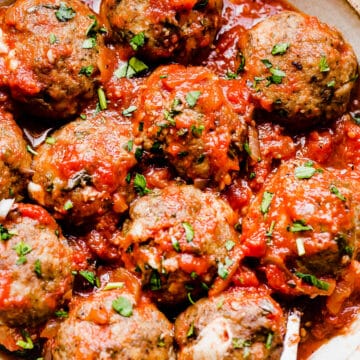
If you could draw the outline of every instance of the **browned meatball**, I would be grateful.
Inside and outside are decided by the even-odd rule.
[[[3,34],[3,43],[0,52],[0,57],[3,57],[5,67],[2,81],[8,86],[14,99],[22,103],[28,113],[51,120],[65,118],[76,114],[85,100],[93,97],[95,85],[99,78],[99,52],[103,46],[101,36],[99,32],[100,25],[96,16],[88,7],[78,0],[57,1],[31,0],[19,0],[7,9],[1,21],[1,27]]]
[[[173,344],[173,328],[171,324],[166,318],[154,305],[143,299],[138,299],[124,287],[120,289],[99,291],[86,298],[76,298],[72,301],[68,318],[62,323],[51,347],[52,356],[53,360],[68,359],[86,360],[91,359],[166,360],[175,359]]]
[[[357,72],[357,60],[351,47],[337,30],[320,22],[317,18],[294,12],[287,11],[273,16],[263,21],[250,30],[246,36],[243,50],[246,61],[246,77],[253,91],[253,96],[261,108],[276,113],[279,119],[291,128],[304,128],[312,125],[320,120],[329,120],[344,113],[347,107]]]
[[[335,281],[350,262],[356,245],[355,224],[357,220],[357,212],[349,186],[332,172],[322,168],[317,164],[310,161],[301,159],[283,163],[257,196],[251,205],[247,215],[243,221],[242,243],[244,247],[245,255],[260,258],[262,267],[265,272],[269,285],[275,290],[285,294],[298,295],[304,294],[311,295],[329,295],[334,289]]]
[[[15,122],[11,114],[0,108],[0,199],[11,198],[21,199],[28,179],[30,175],[31,156],[26,149],[26,144],[22,132]]]
[[[224,279],[229,275],[232,264],[233,248],[238,242],[238,235],[234,229],[237,219],[235,214],[229,205],[212,193],[205,193],[189,185],[171,185],[161,190],[153,192],[134,201],[130,208],[130,219],[126,221],[123,227],[123,237],[119,243],[124,251],[122,256],[126,267],[131,270],[141,274],[144,287],[151,291],[151,295],[157,302],[173,305],[183,302],[188,294],[198,296],[202,287],[210,286],[217,274]]]
[[[176,1],[168,0],[159,2],[152,0],[103,0],[101,7],[101,14],[109,20],[110,26],[120,41],[128,43],[143,56],[151,60],[157,60],[176,56],[182,58],[186,61],[199,51],[210,47],[220,26],[221,15],[223,0],[198,1],[194,0],[182,0]]]
[[[42,205],[52,210],[57,218],[61,218],[79,224],[103,214],[109,209],[113,209],[116,213],[122,213],[128,208],[127,199],[129,195],[126,190],[127,185],[126,178],[131,167],[135,165],[136,161],[134,153],[136,146],[132,145],[131,127],[128,123],[115,120],[110,113],[101,113],[86,120],[79,119],[66,125],[52,134],[43,145],[38,148],[32,167],[35,173],[29,187],[30,196]]]
[[[134,115],[136,129],[142,124],[143,128],[139,135],[143,140],[145,149],[151,151],[155,148],[163,151],[170,162],[177,170],[181,176],[194,180],[212,180],[222,188],[231,182],[231,175],[238,170],[247,131],[247,127],[243,117],[235,112],[225,97],[218,78],[206,69],[201,67],[186,68],[179,65],[171,65],[158,68],[146,81],[146,88],[140,95],[140,106]]]
[[[201,299],[178,316],[175,323],[175,339],[180,349],[178,356],[178,360],[190,360],[194,359],[205,360],[209,358],[221,360],[242,359],[255,359],[259,360],[280,358],[285,330],[285,323],[283,313],[279,305],[269,296],[267,292],[260,289],[251,288],[249,289],[237,289],[225,292],[215,297]]]
[[[72,267],[71,253],[59,228],[52,217],[43,209],[39,206],[18,203],[14,205],[6,220],[0,223],[0,234],[1,238],[0,245],[0,272],[1,276],[0,299],[0,324],[14,327],[35,326],[49,318],[63,301],[66,294],[71,290],[72,282],[71,265]]]

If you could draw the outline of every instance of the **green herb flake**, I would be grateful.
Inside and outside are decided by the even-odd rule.
[[[68,318],[68,312],[62,309],[55,311],[55,313],[54,313],[56,317],[61,318]]]
[[[190,304],[194,305],[195,303],[196,302],[192,299],[191,294],[189,291],[187,294],[188,301],[189,299]]]
[[[107,283],[105,287],[101,290],[105,291],[117,289],[120,289],[124,287],[124,282],[110,282],[108,283]]]
[[[34,347],[33,341],[32,340],[29,334],[25,331],[21,331],[24,340],[18,340],[16,343],[16,345],[24,349],[29,350],[33,349]]]
[[[166,343],[165,342],[164,336],[162,333],[158,338],[157,342],[157,346],[160,347],[165,347]]]
[[[237,73],[243,72],[244,71],[246,62],[245,57],[240,51],[237,56],[238,57],[240,61],[239,65],[237,69]]]
[[[192,125],[191,128],[192,135],[197,138],[200,138],[204,129],[205,129],[205,126],[204,125],[200,125],[198,126]]]
[[[91,77],[92,73],[93,75],[94,67],[91,65],[82,67],[81,68],[79,72],[80,75],[85,75],[87,77]]]
[[[328,282],[323,281],[319,279],[315,276],[310,274],[306,274],[299,272],[295,272],[295,275],[299,278],[303,280],[305,282],[321,290],[325,290],[326,291],[328,290],[330,286]]]
[[[147,188],[147,185],[145,177],[141,174],[137,173],[135,174],[134,183],[134,187],[137,193],[141,196],[143,196],[151,192],[151,190]]]
[[[267,338],[265,344],[265,348],[267,349],[271,349],[272,344],[273,340],[274,334],[273,332],[269,332],[267,336]]]
[[[299,166],[295,168],[294,174],[296,178],[301,179],[309,179],[318,171],[312,165],[310,166],[305,164],[304,166]]]
[[[218,275],[223,279],[227,279],[227,278],[229,274],[229,268],[233,263],[233,262],[230,258],[226,257],[225,259],[225,263],[218,262]]]
[[[90,38],[89,38],[85,40],[84,41],[82,45],[82,48],[85,49],[91,49],[95,47],[96,45],[96,39],[92,37]]]
[[[327,60],[325,56],[322,56],[320,60],[319,65],[320,72],[329,72],[330,70],[330,68],[327,62]]]
[[[270,225],[268,231],[266,232],[266,236],[271,238],[273,236],[273,232],[276,224],[277,223],[273,220]]]
[[[119,79],[121,78],[125,78],[127,73],[128,65],[128,63],[123,63],[125,64],[120,65],[114,72],[115,77]]]
[[[51,137],[47,137],[45,140],[45,143],[50,145],[54,145],[56,143],[56,139],[55,138],[50,136]]]
[[[190,327],[189,325],[189,329],[186,335],[187,338],[193,337],[195,335],[195,331],[194,322],[191,322]]]
[[[277,43],[272,49],[271,54],[274,55],[281,55],[285,54],[288,49],[290,45],[289,43]]]
[[[32,247],[22,241],[21,242],[15,245],[12,249],[15,250],[18,256],[18,259],[16,263],[17,265],[21,265],[26,263],[27,261],[26,255],[30,253],[32,251]]]
[[[227,80],[231,80],[236,79],[238,78],[238,74],[234,73],[230,71],[227,71],[225,75],[225,79]]]
[[[99,87],[97,90],[98,97],[99,101],[99,104],[100,110],[106,110],[107,108],[107,101],[105,93],[103,89],[104,88]]]
[[[90,283],[90,284],[99,288],[100,286],[99,281],[94,272],[85,270],[81,270],[80,272],[79,270],[79,275],[80,275]]]
[[[335,80],[331,80],[331,81],[327,83],[327,87],[330,88],[334,88],[336,84],[336,81]]]
[[[73,208],[73,203],[70,199],[66,201],[63,207],[64,210],[67,211]]]
[[[2,241],[6,241],[10,239],[11,237],[15,235],[14,233],[8,230],[1,224],[0,225],[0,238]]]
[[[55,13],[56,18],[61,22],[66,22],[70,20],[75,17],[76,12],[70,7],[68,7],[66,3],[62,2],[60,2],[60,4],[59,8]]]
[[[26,145],[26,150],[31,154],[35,156],[39,154],[29,145]]]
[[[225,244],[225,247],[227,251],[231,251],[234,247],[235,246],[235,242],[231,240],[227,240]]]
[[[132,38],[129,43],[131,47],[134,51],[137,51],[139,47],[142,47],[145,43],[145,36],[144,32],[140,32],[133,37]]]
[[[34,271],[38,277],[41,277],[42,275],[41,263],[40,259],[37,259],[34,264]]]
[[[282,83],[282,79],[287,76],[286,75],[285,72],[279,69],[271,68],[270,69],[270,73],[273,75],[268,78],[268,80],[272,83],[276,84],[280,84]]]
[[[153,271],[152,272],[150,278],[150,288],[152,291],[156,291],[161,289],[161,280],[159,275],[157,271],[155,270]]]
[[[95,37],[96,35],[96,29],[98,26],[98,22],[95,16],[93,15],[88,15],[89,18],[93,20],[89,26],[88,27],[85,34],[89,37]]]
[[[194,230],[192,226],[192,225],[187,222],[183,222],[182,225],[185,231],[185,234],[186,240],[188,243],[192,241],[194,237]]]
[[[187,93],[185,99],[186,97],[186,101],[190,108],[193,108],[196,104],[201,94],[201,92],[199,91],[191,91]]]
[[[173,247],[176,252],[180,252],[181,251],[180,246],[180,245],[177,239],[173,238],[171,239],[172,245]]]
[[[250,347],[251,346],[251,342],[249,340],[245,340],[238,338],[233,338],[232,341],[232,345],[234,349],[242,349],[246,347]]]
[[[265,191],[263,195],[262,200],[260,207],[260,210],[263,215],[267,214],[269,210],[274,194],[272,192],[266,191]]]
[[[330,192],[333,194],[342,201],[346,201],[346,197],[343,195],[341,193],[338,188],[334,185],[331,185],[330,188]]]
[[[55,34],[51,33],[49,36],[49,42],[52,46],[53,45],[57,42],[57,38]]]
[[[287,227],[287,230],[291,232],[296,232],[311,231],[313,230],[312,226],[306,224],[306,222],[302,220],[295,220],[292,225]]]
[[[125,146],[125,149],[129,152],[131,152],[133,150],[133,146],[134,142],[133,140],[128,140],[128,141]]]
[[[87,118],[86,114],[80,114],[80,118],[83,120],[86,120]]]
[[[127,71],[127,77],[131,77],[138,74],[148,70],[148,66],[144,63],[135,57],[131,57],[129,61],[129,67],[135,72],[131,75],[130,73],[129,75],[129,68]]]
[[[137,109],[137,107],[133,105],[130,106],[126,109],[122,111],[122,115],[126,116],[127,117],[131,117],[133,114]]]
[[[261,61],[265,66],[265,67],[269,69],[272,68],[273,65],[272,64],[268,59],[261,59]]]
[[[130,317],[133,313],[133,307],[131,302],[130,301],[130,300],[123,296],[121,296],[112,301],[112,308],[119,314],[124,317]]]

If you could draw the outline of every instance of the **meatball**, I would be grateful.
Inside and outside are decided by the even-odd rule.
[[[181,303],[189,296],[200,296],[202,288],[210,286],[217,274],[224,279],[230,274],[233,263],[233,256],[234,248],[238,241],[238,235],[234,229],[237,219],[235,214],[229,205],[212,193],[205,193],[190,185],[170,185],[162,190],[156,190],[134,201],[130,208],[130,218],[124,224],[119,242],[123,252],[122,256],[125,266],[130,270],[141,274],[144,287],[150,294],[155,301],[161,304],[174,305]]]
[[[112,0],[103,0],[101,7],[101,14],[108,20],[116,38],[122,42],[130,44],[132,48],[147,59],[156,60],[176,57],[188,61],[200,50],[209,49],[221,24],[221,15],[223,4],[223,0],[198,1],[194,0],[188,1],[166,1],[158,2],[150,0],[124,0],[120,1]]]
[[[62,323],[51,347],[52,358],[56,360],[65,359],[131,359],[136,360],[143,359],[162,360],[175,359],[173,344],[173,326],[155,306],[147,301],[135,297],[124,288],[120,289],[104,291],[99,291],[86,298],[74,298],[71,304],[68,318]]]
[[[38,149],[32,165],[35,173],[29,186],[29,192],[31,197],[54,212],[56,218],[65,219],[76,224],[81,224],[85,221],[98,217],[111,208],[118,213],[124,212],[128,208],[127,199],[129,195],[126,190],[128,172],[136,163],[135,154],[135,148],[131,134],[131,127],[128,123],[115,120],[110,113],[103,112],[86,120],[79,119],[66,125],[53,133]]]
[[[235,112],[225,97],[217,77],[204,68],[198,67],[186,68],[179,65],[171,65],[158,68],[146,81],[146,87],[140,96],[140,107],[134,115],[136,129],[142,124],[141,131],[138,137],[143,138],[144,148],[150,151],[163,151],[166,156],[181,176],[196,180],[213,180],[222,188],[231,182],[231,173],[239,170],[239,162],[242,158],[242,152],[247,130],[244,118]]]
[[[267,359],[279,359],[282,351],[282,344],[285,331],[285,320],[280,306],[264,291],[260,289],[251,288],[247,289],[236,289],[225,292],[215,297],[201,299],[178,316],[175,323],[175,339],[180,349],[178,356],[178,360],[195,359],[204,360],[209,358],[216,359],[256,359],[260,360]]]
[[[7,9],[1,21],[0,37],[3,41],[0,53],[5,65],[3,81],[11,91],[12,97],[24,105],[26,112],[49,120],[66,118],[77,113],[83,102],[93,97],[96,84],[99,79],[99,66],[100,58],[99,53],[103,47],[98,18],[88,7],[78,0],[57,1],[31,0],[19,0]]]
[[[71,252],[65,241],[58,226],[52,217],[42,208],[36,205],[18,203],[14,205],[8,215],[6,220],[1,222],[0,227],[1,236],[0,267],[0,323],[12,327],[34,326],[48,319],[63,302],[64,298],[70,293],[72,284],[71,268],[72,264]]]
[[[23,192],[26,187],[27,181],[30,176],[31,157],[26,148],[26,144],[22,132],[14,120],[11,114],[1,109],[0,110],[0,124],[1,122],[0,132],[0,199],[9,198],[14,198],[18,201],[22,199]]]
[[[306,159],[300,159],[283,163],[257,196],[250,206],[247,216],[243,220],[242,242],[246,256],[257,257],[261,259],[260,263],[266,275],[269,285],[275,290],[281,293],[293,295],[307,294],[312,296],[319,295],[328,295],[333,291],[336,280],[351,261],[356,243],[355,223],[356,219],[356,205],[353,201],[349,185],[333,173]]]
[[[246,61],[246,77],[253,90],[253,96],[261,108],[275,113],[280,120],[291,128],[304,128],[312,125],[320,120],[329,120],[344,113],[347,107],[357,73],[357,62],[356,57],[351,47],[337,30],[322,23],[316,18],[294,12],[286,11],[268,18],[249,30],[244,40],[243,51]]]

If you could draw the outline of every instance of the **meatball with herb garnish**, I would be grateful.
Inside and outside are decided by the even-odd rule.
[[[126,189],[128,185],[126,180],[129,170],[136,164],[134,144],[130,124],[125,121],[118,121],[109,113],[102,112],[86,120],[80,118],[66,125],[53,133],[38,149],[33,161],[34,176],[29,186],[29,195],[40,204],[52,210],[56,218],[64,219],[74,224],[80,224],[103,215],[110,208],[119,214],[128,209],[128,197],[132,195]]]
[[[317,18],[294,12],[286,11],[268,18],[249,30],[243,41],[243,51],[246,61],[246,76],[249,85],[253,90],[253,97],[260,107],[277,115],[278,119],[292,129],[309,127],[322,120],[329,121],[344,113],[349,102],[350,94],[357,76],[357,62],[356,57],[351,47],[337,30],[320,22]]]
[[[329,295],[334,289],[335,284],[342,272],[350,263],[356,246],[355,224],[356,220],[356,205],[352,200],[350,188],[344,181],[331,172],[310,161],[301,159],[283,163],[278,170],[270,179],[252,203],[242,225],[242,242],[246,256],[261,258],[260,267],[265,272],[268,283],[276,292],[292,295]]]
[[[255,359],[259,360],[280,358],[285,330],[285,322],[283,313],[279,305],[261,288],[237,289],[227,291],[217,296],[201,299],[178,316],[175,323],[175,339],[180,349],[178,356],[178,360],[208,359],[211,353],[212,358],[219,360],[246,359]]]
[[[13,206],[7,216],[6,220],[1,221],[0,228],[0,275],[0,324],[12,327],[30,327],[35,326],[47,320],[63,302],[65,297],[70,296],[72,281],[71,267],[72,262],[70,249],[67,245],[59,227],[51,216],[42,208],[36,205],[18,203]]]
[[[57,1],[31,0],[19,0],[7,8],[1,20],[2,39],[3,43],[0,52],[0,56],[4,61],[4,74],[1,74],[3,84],[10,89],[12,97],[23,105],[27,113],[49,120],[63,119],[75,115],[79,110],[82,104],[93,97],[96,83],[99,79],[100,54],[103,42],[101,36],[101,26],[96,15],[84,4],[78,0]]]
[[[178,1],[169,0],[158,2],[150,0],[124,0],[120,1],[112,0],[103,0],[101,7],[101,14],[108,19],[111,28],[118,40],[129,45],[142,56],[153,61],[176,57],[182,59],[186,62],[201,50],[209,49],[221,24],[221,15],[223,4],[222,0],[198,1],[194,0],[186,1],[182,0]]]
[[[0,191],[0,199],[15,198],[17,201],[23,198],[25,188],[31,174],[30,168],[31,162],[31,157],[27,150],[25,141],[22,132],[14,120],[11,114],[0,108]]]
[[[79,297],[72,300],[68,317],[60,326],[58,333],[49,347],[54,360],[69,359],[83,360],[88,359],[123,359],[136,360],[140,359],[159,360],[171,360],[176,358],[173,347],[173,326],[159,310],[151,303],[140,295],[138,291],[130,292],[126,282],[120,281],[108,283],[100,290],[85,298]],[[132,279],[131,288],[137,283],[136,279]]]
[[[169,305],[175,305],[181,303],[188,298],[200,296],[210,286],[217,275],[224,280],[228,277],[232,270],[232,265],[235,264],[233,250],[238,242],[238,235],[234,229],[238,219],[230,206],[214,194],[203,192],[190,185],[170,185],[162,190],[154,190],[146,195],[134,201],[130,207],[130,218],[123,224],[122,235],[119,239],[120,246],[123,250],[122,258],[127,269],[141,275],[144,288],[156,302]]]
[[[219,80],[216,76],[204,68],[200,67],[185,68],[179,65],[171,65],[158,68],[146,81],[146,87],[140,95],[140,106],[134,115],[135,130],[139,129],[138,136],[142,139],[145,150],[156,153],[163,152],[170,162],[176,169],[180,175],[195,181],[201,181],[212,180],[221,188],[231,183],[231,174],[239,170],[239,163],[243,156],[243,149],[247,132],[247,126],[243,117],[235,112],[223,93]]]

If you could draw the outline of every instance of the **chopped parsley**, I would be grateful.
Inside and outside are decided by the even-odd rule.
[[[63,207],[64,210],[67,211],[73,208],[73,203],[70,199],[66,201]]]
[[[21,331],[23,338],[23,340],[18,340],[15,344],[22,348],[28,350],[30,350],[34,348],[34,345],[32,340],[29,334],[24,330]]]
[[[331,185],[330,188],[330,192],[333,194],[342,201],[346,201],[346,197],[343,195],[341,193],[338,188],[334,185]]]
[[[8,230],[1,224],[0,225],[0,239],[3,241],[9,240],[11,237],[15,235],[14,233]]]
[[[87,66],[81,67],[80,71],[79,72],[80,75],[86,75],[84,76],[89,77],[93,74],[94,68],[92,65]]]
[[[274,334],[273,332],[269,332],[267,336],[267,338],[265,343],[265,347],[266,349],[270,349],[272,345]]]
[[[359,125],[360,125],[360,113],[358,112],[350,112],[351,117],[356,124]]]
[[[263,215],[264,215],[267,213],[268,213],[274,194],[268,191],[265,191],[263,195],[262,201],[260,206],[260,210]]]
[[[196,302],[192,299],[190,291],[189,293],[188,291],[187,296],[189,301],[193,306],[195,303]]]
[[[88,15],[89,18],[93,20],[91,24],[88,27],[85,34],[89,37],[93,37],[93,39],[96,35],[96,29],[98,26],[98,22],[95,16],[93,15]]]
[[[276,84],[280,84],[282,83],[282,79],[286,76],[285,72],[279,69],[271,68],[270,69],[270,73],[273,75],[267,78],[270,82],[271,83]]]
[[[37,259],[34,264],[34,271],[38,277],[41,277],[42,273],[41,267],[41,263],[40,259]]]
[[[47,137],[45,140],[45,143],[50,145],[54,145],[56,143],[56,139],[55,138],[50,136],[51,137]]]
[[[106,110],[107,108],[107,101],[105,93],[103,89],[104,88],[99,87],[97,91],[99,103],[98,102],[100,110]]]
[[[199,91],[191,91],[187,93],[185,99],[186,97],[186,101],[190,108],[193,108],[196,104],[201,94],[201,92]]]
[[[131,78],[135,76],[140,74],[145,71],[148,70],[148,66],[144,63],[135,57],[131,57],[129,61],[123,64],[116,70],[115,69],[114,75],[118,78]]]
[[[285,54],[288,49],[290,45],[289,43],[277,43],[273,48],[271,52],[272,55],[281,55]]]
[[[273,236],[273,232],[276,224],[277,223],[273,220],[271,223],[269,228],[267,232],[266,231],[266,236],[271,238]]]
[[[70,20],[75,17],[76,13],[71,7],[68,7],[66,3],[62,2],[61,1],[59,8],[55,13],[56,18],[61,22],[66,22]]]
[[[185,234],[186,240],[188,243],[192,241],[194,237],[194,230],[192,226],[192,225],[187,222],[183,222],[182,225],[185,231]]]
[[[221,277],[219,278],[225,279],[228,277],[229,273],[229,268],[233,263],[233,262],[230,258],[226,257],[225,259],[225,263],[224,264],[220,262],[218,264],[218,275]]]
[[[68,312],[62,309],[61,309],[59,310],[58,310],[54,313],[56,317],[61,318],[67,318],[68,316]]]
[[[152,272],[150,278],[150,289],[154,291],[160,290],[161,288],[161,280],[159,275],[157,271],[155,270],[153,271]]]
[[[121,296],[112,301],[112,308],[119,314],[124,317],[130,317],[133,313],[133,307],[131,302],[130,301],[130,300],[123,296]]]
[[[129,117],[132,116],[133,112],[135,112],[137,109],[137,107],[133,105],[130,106],[126,109],[122,111],[122,115],[127,116],[125,117]]]
[[[191,127],[191,131],[194,137],[198,138],[201,137],[202,133],[205,128],[204,125],[200,125],[196,127],[197,126],[193,125]]]
[[[180,246],[180,245],[177,239],[173,238],[171,239],[172,245],[173,247],[176,252],[180,252],[181,251]]]
[[[141,196],[143,196],[151,192],[151,190],[147,188],[146,180],[144,176],[141,174],[137,173],[135,174],[134,183],[134,187],[137,193]]]
[[[103,289],[103,291],[106,291],[115,289],[119,289],[124,287],[124,282],[110,282],[106,284],[106,285]]]
[[[231,251],[234,247],[235,246],[235,242],[231,240],[227,240],[225,244],[225,247],[227,251]]]
[[[95,273],[91,271],[81,270],[80,272],[79,270],[79,275],[80,275],[84,278],[92,285],[97,287],[98,289],[100,286],[100,282],[99,278],[95,275]]]
[[[191,322],[190,327],[189,325],[189,329],[186,335],[187,339],[188,338],[195,336],[195,333],[194,322]]]
[[[306,222],[302,220],[295,220],[292,225],[287,227],[287,230],[291,232],[298,232],[307,231],[311,231],[313,230],[312,226],[306,224]]]
[[[332,80],[331,81],[327,83],[327,87],[330,88],[334,88],[336,84],[336,82],[334,79]]]
[[[129,43],[131,47],[134,51],[137,51],[139,47],[142,47],[145,43],[145,36],[144,32],[140,32],[133,37],[132,38]]]
[[[265,67],[269,69],[272,68],[273,65],[272,64],[268,59],[262,59],[261,61],[265,66]]]
[[[321,280],[319,279],[315,276],[310,274],[306,274],[299,272],[295,272],[295,275],[299,278],[303,280],[305,282],[318,288],[318,289],[327,291],[329,288],[329,283]]]
[[[38,154],[30,145],[26,145],[26,150],[31,154],[35,156],[35,155],[39,155]]]
[[[16,264],[19,265],[25,264],[27,261],[26,255],[28,254],[32,251],[32,247],[22,241],[19,241],[21,242],[17,244],[11,249],[15,250],[18,256],[18,260],[17,260]]]
[[[92,37],[91,38],[85,39],[82,45],[82,48],[85,49],[91,49],[95,47],[96,45],[96,39]]]
[[[330,70],[330,68],[327,62],[327,60],[325,56],[322,56],[320,60],[319,65],[320,72],[329,72]]]
[[[308,179],[312,177],[317,171],[318,170],[313,167],[313,163],[312,162],[308,162],[301,166],[296,167],[295,170],[294,174],[296,178],[301,179]]]
[[[57,38],[55,34],[51,33],[49,36],[49,42],[52,46],[53,45],[57,42]]]

